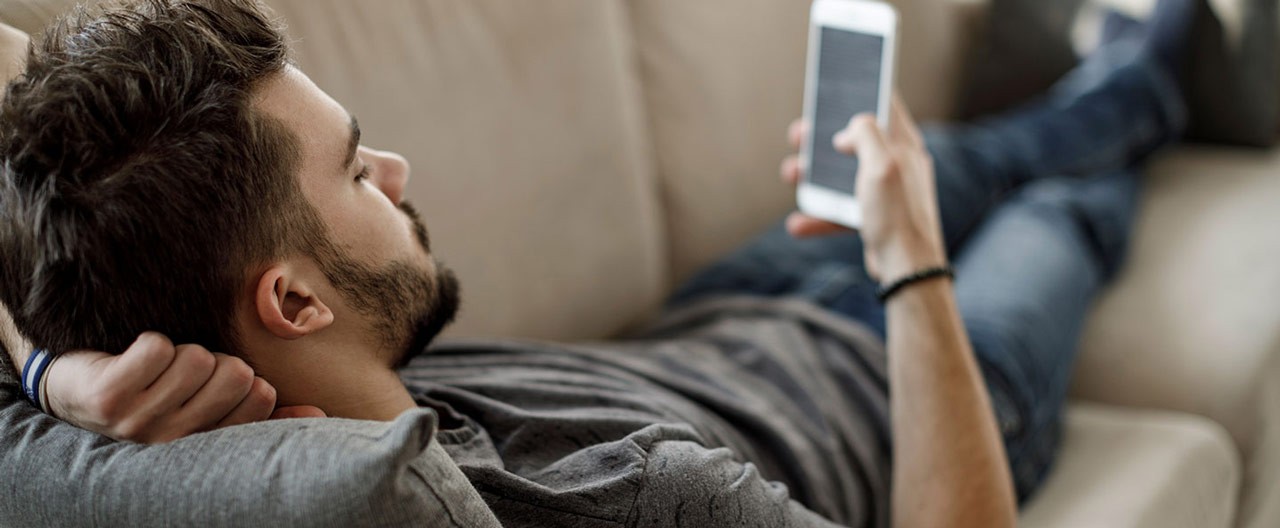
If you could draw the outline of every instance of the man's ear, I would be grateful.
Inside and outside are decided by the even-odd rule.
[[[297,276],[284,264],[278,264],[267,270],[260,278],[255,292],[255,303],[261,323],[272,333],[283,339],[297,339],[329,327],[334,321],[334,315],[327,305],[317,295],[313,286],[307,280]]]

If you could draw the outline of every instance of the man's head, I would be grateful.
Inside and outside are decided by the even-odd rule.
[[[0,298],[10,307],[17,325],[35,345],[59,352],[83,347],[120,352],[143,330],[166,332],[176,342],[202,344],[212,349],[244,352],[255,362],[254,349],[305,341],[317,347],[372,343],[380,359],[398,363],[409,349],[421,348],[451,320],[458,305],[457,282],[431,255],[425,229],[401,198],[409,169],[402,157],[361,147],[355,120],[290,64],[283,35],[253,0],[149,0],[71,16],[51,29],[30,55],[26,73],[10,85],[0,112]]]

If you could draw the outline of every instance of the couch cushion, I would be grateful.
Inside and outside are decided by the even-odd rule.
[[[1241,520],[1258,522],[1251,526],[1275,526],[1280,520],[1280,303],[1276,294],[1280,291],[1280,239],[1275,230],[1280,220],[1280,150],[1262,151],[1185,146],[1157,160],[1148,172],[1148,186],[1129,261],[1117,284],[1102,297],[1085,333],[1073,391],[1076,397],[1122,405],[1171,409],[1204,415],[1225,426],[1241,448],[1246,470]]]
[[[1063,447],[1054,470],[1039,493],[1022,509],[1019,525],[1025,528],[1134,528],[1149,527],[1172,528],[1225,528],[1232,525],[1240,472],[1238,457],[1228,435],[1220,426],[1200,417],[1176,413],[1131,410],[1094,405],[1075,405],[1069,410]]]
[[[434,410],[411,410],[390,423],[334,419],[275,420],[193,435],[171,443],[152,445],[116,442],[40,413],[23,398],[16,374],[6,359],[0,360],[0,464],[0,480],[5,486],[5,500],[0,502],[0,526],[196,526],[207,527],[278,526],[342,527],[422,525],[463,528],[500,526],[490,509],[435,438],[438,421]]]
[[[795,206],[794,193],[778,181],[778,165],[789,150],[785,140],[786,125],[801,114],[810,0],[648,0],[628,3],[633,21],[664,202],[674,277],[683,278],[740,243]],[[965,51],[964,38],[977,11],[972,1],[898,0],[902,21],[898,87],[919,118],[926,120],[948,116],[953,100],[952,93]]]
[[[465,298],[456,333],[567,339],[608,334],[633,321],[660,300],[665,279],[665,257],[656,198],[625,10],[621,1],[581,0],[523,3],[500,0],[390,0],[375,2],[336,0],[274,0],[269,2],[288,22],[300,65],[321,86],[360,118],[369,145],[402,153],[413,163],[414,173],[406,194],[422,211],[440,256],[459,272]]]
[[[636,33],[640,70],[654,138],[654,146],[667,214],[666,223],[675,275],[680,278],[759,231],[794,205],[794,200],[777,176],[777,166],[788,149],[784,132],[790,120],[800,115],[808,0],[653,0],[628,3]]]

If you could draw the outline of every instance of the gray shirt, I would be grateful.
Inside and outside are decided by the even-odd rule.
[[[726,297],[674,312],[633,340],[575,346],[529,342],[455,342],[414,360],[401,375],[422,406],[435,408],[442,419],[438,439],[506,526],[771,526],[888,526],[890,466],[885,362],[882,344],[859,325],[803,302]]]

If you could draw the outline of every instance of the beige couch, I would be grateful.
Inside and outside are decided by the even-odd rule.
[[[799,113],[808,0],[272,0],[292,29],[300,64],[319,84],[360,117],[369,144],[406,154],[415,170],[409,193],[424,211],[440,253],[460,272],[467,299],[454,335],[521,336],[569,340],[608,337],[648,317],[675,283],[777,219],[794,201],[774,174],[785,152],[784,126]],[[1154,163],[1130,266],[1098,306],[1084,340],[1063,452],[1054,474],[1021,516],[1024,527],[1280,527],[1280,301],[1280,237],[1269,228],[1280,223],[1280,153],[1187,146]],[[946,118],[952,109],[965,53],[984,7],[978,0],[899,0],[904,15],[900,89],[922,120]],[[35,31],[71,0],[0,0],[0,21]]]

